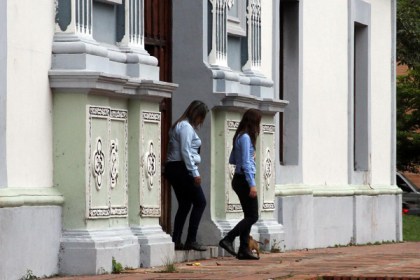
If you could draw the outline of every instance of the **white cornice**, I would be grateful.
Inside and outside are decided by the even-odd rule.
[[[9,207],[34,206],[39,206],[62,205],[64,201],[62,194],[55,189],[56,188],[8,188],[0,189],[0,208]]]
[[[221,102],[221,106],[219,107],[226,108],[230,108],[234,110],[241,110],[245,109],[250,108],[260,109],[263,113],[274,114],[283,111],[289,102],[287,101],[276,99],[264,98],[256,97],[252,95],[247,95],[235,93],[228,93],[223,95]]]
[[[340,196],[375,195],[395,195],[403,193],[398,187],[391,185],[375,185],[371,186],[367,185],[348,185],[336,186],[314,185],[276,185],[275,196],[294,196],[301,195],[324,196]]]
[[[49,73],[50,87],[55,91],[60,92],[92,94],[110,96],[121,96],[129,98],[150,99],[154,99],[171,98],[172,92],[179,86],[175,84],[161,81],[136,79],[127,77],[92,71],[74,70],[50,70]]]

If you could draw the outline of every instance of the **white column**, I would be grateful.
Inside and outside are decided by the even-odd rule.
[[[75,1],[75,5],[73,6],[72,4],[72,10],[74,6],[74,8],[76,19],[76,33],[89,37],[92,37],[92,0],[74,0],[71,2]],[[73,15],[73,10],[72,13]]]
[[[76,34],[79,36],[92,38],[92,0],[70,0],[69,4],[64,6],[63,10],[58,9],[58,17],[64,16],[65,18],[68,14],[70,18],[70,23],[65,28],[65,30],[62,30],[56,21],[56,33],[69,34]]]
[[[212,15],[213,20],[212,27],[212,49],[210,53],[209,60],[210,65],[227,66],[227,0],[211,0],[212,6],[213,4]]]
[[[250,0],[247,10],[248,12],[247,16],[248,20],[247,22],[248,26],[248,35],[247,33],[248,41],[248,61],[243,68],[244,71],[249,70],[259,70],[261,66],[261,0]]]
[[[126,0],[124,3],[125,8],[124,21],[125,21],[124,36],[120,43],[121,46],[131,48],[140,49],[144,50],[144,0]]]

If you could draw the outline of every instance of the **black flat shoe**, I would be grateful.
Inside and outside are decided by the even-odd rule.
[[[184,250],[190,250],[201,251],[205,251],[208,249],[204,246],[203,246],[196,242],[187,242],[184,246]]]
[[[237,259],[242,260],[259,260],[259,257],[255,256],[251,251],[247,250],[240,250],[237,255]]]
[[[233,246],[233,243],[225,238],[224,237],[221,241],[220,239],[219,246],[221,247],[232,255],[235,256],[236,256],[236,253]]]
[[[179,251],[180,250],[184,250],[184,244],[180,243],[175,243],[175,250]]]

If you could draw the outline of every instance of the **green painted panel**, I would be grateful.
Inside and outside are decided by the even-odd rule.
[[[86,119],[86,107],[87,99],[86,95],[80,94],[56,93],[54,94],[53,121],[54,165],[54,186],[64,195],[63,214],[63,226],[65,229],[82,228],[85,226],[86,198],[85,189],[86,183],[86,178],[85,174],[86,164],[85,158],[86,148],[86,131],[85,127]]]
[[[275,194],[275,159],[276,155],[275,146],[275,135],[276,131],[272,116],[263,116],[261,123],[260,135],[257,147],[257,172],[256,177],[259,193],[259,206],[261,211],[260,218],[273,218]]]
[[[233,145],[232,140],[243,114],[233,111],[215,110],[212,116],[212,150],[212,190],[211,205],[212,216],[216,219],[235,219],[243,217],[241,206],[238,198],[231,186],[231,182],[234,171],[234,166],[228,164],[229,156]],[[262,216],[272,218],[273,214],[275,191],[275,176],[274,172],[275,152],[275,128],[272,116],[263,116],[260,136],[257,141],[256,156],[257,171],[256,178],[257,186],[259,193],[259,203]]]
[[[140,137],[139,141],[140,173],[140,216],[145,218],[150,217],[160,218],[161,213],[161,153],[160,149],[161,143],[161,113],[160,115],[158,104],[148,103],[144,102],[141,104],[140,115]],[[140,224],[144,225],[147,219],[143,219]]]
[[[127,101],[123,99],[100,96],[89,96],[82,94],[75,94],[54,92],[54,184],[63,195],[65,200],[63,208],[63,223],[65,229],[79,229],[83,228],[96,229],[127,225],[128,207],[127,194],[128,182],[127,171],[128,143],[127,138],[128,122]]]
[[[232,140],[241,117],[241,114],[237,112],[227,112],[218,110],[213,113],[212,130],[212,137],[215,141],[212,141],[212,199],[211,203],[213,208],[212,213],[217,219],[232,218],[239,218],[242,214],[239,200],[236,194],[231,187],[231,182],[234,171],[234,167],[228,163],[230,153],[232,149]]]
[[[129,184],[128,193],[129,215],[129,223],[135,225],[139,224],[140,201],[139,199],[140,195],[139,180],[139,153],[140,123],[140,100],[130,100],[128,107],[129,112],[128,119],[128,178]]]
[[[96,116],[90,115],[88,125],[89,133],[88,140],[90,147],[87,157],[89,184],[88,183],[89,206],[90,216],[94,215],[92,211],[108,210],[109,207],[108,202],[108,197],[109,175],[109,166],[107,161],[109,148],[108,123],[108,118],[106,117]]]
[[[161,149],[161,116],[159,110],[159,104],[155,102],[150,102],[134,100],[130,100],[129,107],[129,124],[128,147],[129,170],[128,174],[130,183],[129,188],[129,216],[130,224],[139,225],[154,225],[158,223],[161,212]]]
[[[127,119],[113,118],[110,124],[111,128],[110,133],[111,144],[110,151],[110,175],[111,207],[116,210],[127,206],[128,200],[127,196],[128,176],[128,161],[127,128]]]

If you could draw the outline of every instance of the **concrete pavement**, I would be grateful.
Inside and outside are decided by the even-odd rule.
[[[56,280],[73,280],[77,279],[88,280],[97,280],[120,279],[125,280],[162,279],[221,279],[225,280],[232,279],[248,280],[265,279],[311,279],[318,280],[323,279],[327,280],[386,279],[399,279],[403,280],[414,279],[420,280],[420,242],[404,242],[378,245],[352,246],[320,249],[289,251],[282,253],[267,253],[261,254],[261,259],[256,261],[238,260],[233,257],[221,257],[203,260],[175,264],[176,272],[172,273],[165,273],[166,267],[130,270],[120,274],[114,274],[90,276],[48,278]]]

